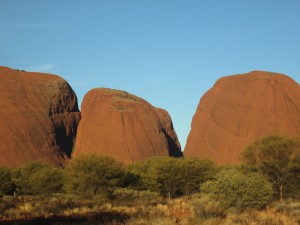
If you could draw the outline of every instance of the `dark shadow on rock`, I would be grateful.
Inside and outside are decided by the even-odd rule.
[[[71,158],[71,156],[74,144],[74,136],[76,136],[76,133],[72,135],[67,135],[66,130],[62,127],[57,127],[59,128],[55,128],[56,140],[57,145],[59,146],[68,157],[69,158]]]
[[[167,138],[169,149],[169,156],[172,157],[183,157],[183,154],[181,150],[176,144],[170,135],[164,130],[163,131],[163,132],[166,138]]]

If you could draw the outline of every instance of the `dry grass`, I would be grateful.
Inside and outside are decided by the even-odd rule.
[[[54,195],[47,198],[41,197],[5,197],[0,200],[0,221],[34,218],[43,218],[50,219],[54,217],[60,217],[65,219],[77,217],[86,217],[85,222],[80,224],[98,225],[102,224],[113,225],[117,224],[136,225],[172,225],[176,224],[185,225],[196,225],[200,224],[207,225],[230,225],[234,224],[247,225],[295,225],[300,224],[300,202],[290,201],[283,203],[274,203],[264,210],[252,210],[228,209],[204,196],[195,195],[190,197],[169,200],[158,198],[151,201],[146,199],[133,200],[134,204],[130,204],[126,205],[126,202],[118,200],[113,201],[109,200],[102,196],[88,197],[79,197],[67,195]],[[99,215],[97,217],[89,215]]]

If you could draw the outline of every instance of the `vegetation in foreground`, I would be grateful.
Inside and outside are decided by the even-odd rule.
[[[2,198],[0,206],[1,214],[1,224],[53,224],[57,225],[78,224],[98,225],[102,224],[113,225],[121,224],[132,225],[172,225],[176,224],[189,225],[205,224],[210,225],[227,225],[236,224],[245,225],[250,224],[267,225],[296,225],[300,223],[300,202],[291,201],[277,202],[272,203],[262,210],[246,208],[234,207],[227,208],[219,202],[213,201],[205,195],[198,194],[172,199],[167,199],[140,194],[138,194],[133,198],[117,198],[113,200],[99,195],[91,197],[78,197],[74,195],[59,194],[55,194],[47,197],[33,196],[6,196]]]
[[[244,164],[237,166],[228,166],[218,167],[209,161],[195,158],[178,158],[156,157],[134,164],[126,166],[106,156],[87,155],[72,159],[64,169],[59,169],[39,161],[30,162],[20,167],[12,169],[0,168],[0,224],[127,224],[131,225],[156,224],[274,224],[300,224],[300,155],[299,151],[300,147],[298,140],[285,137],[270,136],[259,140],[247,148],[242,156]]]

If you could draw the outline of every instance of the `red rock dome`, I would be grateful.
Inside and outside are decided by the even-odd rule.
[[[249,73],[224,77],[218,80],[215,84],[201,99],[193,119],[190,133],[188,137],[184,155],[188,157],[193,156],[197,156],[210,159],[220,164],[235,163],[240,163],[240,153],[250,144],[255,140],[260,137],[272,134],[295,136],[300,136],[300,85],[286,75],[275,73],[258,71],[254,71]]]
[[[0,67],[0,134],[1,138],[0,145],[0,166],[4,166],[11,167],[20,165],[28,161],[39,159],[55,165],[63,165],[71,154],[78,124],[80,119],[80,113],[78,109],[77,99],[75,94],[67,82],[58,76],[48,74],[36,73],[15,70],[5,67]]]
[[[180,147],[176,134],[172,126],[172,123],[167,112],[156,108],[144,100],[136,96],[123,91],[103,88],[98,88],[90,90],[85,96],[82,103],[82,119],[79,124],[75,147],[73,155],[75,157],[81,154],[90,153],[103,154],[124,162],[129,163],[139,161],[151,156],[164,156],[181,154]],[[168,135],[169,139],[165,136]]]

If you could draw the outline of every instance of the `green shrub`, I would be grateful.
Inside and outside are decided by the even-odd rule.
[[[118,187],[122,187],[126,176],[126,172],[124,166],[121,162],[117,162],[116,160],[106,156],[100,156],[94,154],[90,155],[84,155],[80,156],[69,161],[65,169],[65,181],[64,188],[66,192],[76,194],[85,195],[106,194],[110,194]]]
[[[147,190],[160,193],[163,197],[176,197],[184,195],[188,195],[199,191],[199,186],[207,180],[212,177],[215,172],[212,162],[195,158],[184,159],[183,158],[157,157],[153,157],[149,159],[135,164],[130,166],[131,171],[136,174],[140,177],[140,181],[138,184],[138,190]]]
[[[179,176],[180,184],[179,182],[180,192],[181,194],[188,195],[196,193],[199,191],[199,187],[205,182],[210,179],[214,176],[216,172],[216,168],[215,167],[211,161],[197,158],[188,158],[186,159],[177,159],[178,161],[176,176]]]
[[[258,173],[245,173],[238,169],[233,167],[223,169],[217,174],[213,180],[208,181],[202,185],[201,190],[204,193],[206,193],[216,200],[221,202],[226,207],[258,208],[262,208],[266,206],[271,199],[273,194],[272,184],[268,180],[266,177]]]
[[[166,197],[166,196],[173,197],[177,196],[179,192],[180,185],[179,181],[177,177],[178,168],[177,159],[168,157],[153,157],[144,161],[131,165],[130,169],[132,173],[137,174],[140,178],[137,188],[140,190],[146,190],[159,193],[163,196]]]
[[[11,174],[9,170],[5,168],[0,167],[0,196],[3,195],[7,194],[11,192],[13,188],[13,183],[11,179]]]
[[[47,194],[59,192],[62,190],[63,178],[61,169],[56,168],[53,166],[41,161],[31,161],[18,168],[14,169],[12,179],[16,187],[16,194],[37,195]]]
[[[274,186],[276,197],[282,201],[287,197],[300,198],[300,140],[281,136],[273,135],[271,136],[264,137],[256,141],[251,145],[247,147],[242,156],[243,161],[249,166],[251,166],[267,176]]]

